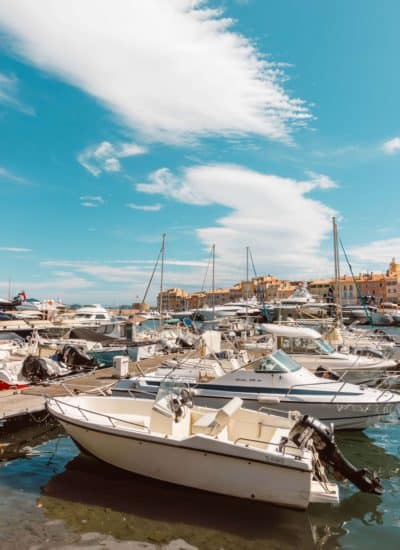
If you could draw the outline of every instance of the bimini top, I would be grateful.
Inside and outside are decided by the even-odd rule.
[[[318,339],[322,338],[321,334],[317,331],[313,329],[295,326],[290,326],[277,324],[265,323],[261,325],[264,331],[269,334],[276,336],[280,336],[292,338],[303,338]]]

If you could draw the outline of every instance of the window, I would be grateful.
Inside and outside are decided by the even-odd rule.
[[[263,357],[254,362],[253,366],[255,372],[283,373],[292,372],[299,370],[301,368],[300,365],[281,350],[279,350],[268,356]]]

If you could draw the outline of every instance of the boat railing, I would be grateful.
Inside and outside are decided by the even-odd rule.
[[[289,389],[288,393],[285,395],[289,396],[293,390],[295,390],[302,387],[319,386],[326,386],[336,384],[337,386],[338,382],[339,381],[336,380],[332,381],[318,382],[308,383],[298,384],[292,385]],[[331,403],[334,402],[337,396],[340,395],[344,387],[348,383],[344,381],[340,386],[339,388],[332,397],[330,401]]]
[[[274,414],[274,415],[289,419],[290,413],[293,411],[283,411],[279,409],[274,409],[276,408],[262,406],[257,409],[258,412],[265,412],[269,414]]]
[[[127,393],[128,393],[129,396],[133,398],[137,398],[137,395],[134,394],[141,394],[147,397],[151,397],[153,400],[155,397],[155,393],[154,393],[144,390],[133,388],[135,389],[128,389]]]
[[[297,384],[290,387],[288,392],[286,396],[290,395],[291,391],[305,386],[307,387],[312,386],[326,386],[334,384],[338,384],[337,380],[329,382],[328,381],[324,382],[307,383],[301,384]],[[376,397],[376,401],[380,401],[383,397],[385,393],[388,393],[389,395],[385,401],[387,402],[391,401],[394,397],[394,395],[391,391],[387,389],[383,389],[380,394]],[[332,397],[330,403],[334,402],[338,396],[340,396],[342,391],[344,387],[349,382],[343,381],[339,388]]]
[[[53,403],[57,406],[61,413],[61,414],[66,415],[66,411],[64,410],[63,405],[74,409],[78,411],[84,419],[88,422],[90,421],[86,413],[104,418],[110,421],[111,426],[115,428],[118,427],[116,423],[122,423],[131,425],[141,430],[145,430],[150,434],[150,429],[146,426],[142,424],[136,423],[134,421],[128,420],[115,416],[83,408],[83,407],[69,403],[64,402],[57,398],[52,397],[48,399],[48,403]]]
[[[103,386],[88,385],[78,384],[73,383],[73,387],[71,387],[66,383],[61,383],[60,386],[71,396],[83,393],[84,394],[99,394],[102,396],[106,396],[111,387],[115,385],[114,381],[110,383]]]
[[[273,446],[277,448],[284,454],[286,448],[294,449],[298,449],[298,446],[285,439],[284,442],[280,441],[278,442],[270,441],[263,439],[256,439],[244,437],[239,437],[234,440],[235,445],[241,442],[246,442],[260,444],[267,446]]]

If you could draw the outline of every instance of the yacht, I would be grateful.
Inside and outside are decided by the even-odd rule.
[[[289,326],[281,324],[261,324],[260,329],[263,333],[271,335],[273,342],[273,349],[281,349],[287,353],[298,363],[312,372],[329,373],[337,374],[340,379],[359,384],[374,384],[397,369],[397,364],[395,360],[382,357],[369,357],[361,355],[336,351],[331,346],[316,330],[299,326]]]

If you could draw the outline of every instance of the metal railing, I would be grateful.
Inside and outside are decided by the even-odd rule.
[[[310,383],[298,384],[291,386],[285,396],[289,396],[292,391],[298,388],[312,386],[324,386],[341,383],[336,380],[332,381]],[[335,401],[338,396],[342,395],[342,391],[345,385],[350,383],[343,381],[340,387],[332,397],[332,398],[329,402],[331,403]],[[387,402],[393,399],[394,395],[390,390],[384,389],[375,400],[379,402],[385,393],[389,393],[390,394],[386,400]],[[373,389],[371,387],[371,392]]]
[[[110,423],[112,427],[117,428],[116,423],[120,422],[134,426],[141,430],[145,429],[150,434],[150,429],[146,426],[142,424],[136,423],[132,421],[123,419],[118,417],[119,416],[114,416],[87,409],[80,406],[65,402],[64,402],[57,398],[52,397],[47,399],[48,403],[55,403],[63,416],[68,416],[62,405],[72,408],[78,411],[84,419],[88,422],[90,421],[86,413],[104,418],[106,418]]]

